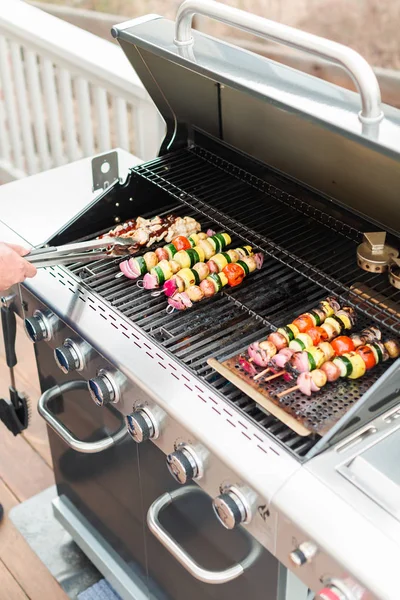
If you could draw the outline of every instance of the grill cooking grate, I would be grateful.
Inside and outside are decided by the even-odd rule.
[[[329,292],[339,296],[348,303],[351,284],[360,281],[397,302],[400,294],[391,289],[385,277],[362,272],[356,265],[356,248],[363,234],[353,227],[349,226],[200,148],[196,147],[146,163],[134,169],[134,176],[146,179],[177,200],[177,205],[167,212],[193,216],[201,222],[203,230],[210,227],[231,232],[233,245],[246,242],[266,253],[264,267],[260,272],[248,278],[240,288],[226,290],[215,299],[201,302],[186,312],[167,314],[165,297],[154,297],[125,278],[115,278],[120,260],[70,266],[90,289],[138,325],[225,397],[298,456],[305,456],[317,440],[317,436],[302,438],[276,419],[259,408],[256,403],[208,366],[206,360],[212,356],[222,361],[236,354],[252,342],[262,338],[272,329],[292,320],[295,315],[313,306]],[[309,402],[301,394],[292,394],[284,400],[294,411],[305,413],[310,422],[332,419],[345,412],[376,380],[384,370],[384,366],[376,369],[360,380],[332,385]],[[383,310],[377,314],[376,305],[365,303],[358,326],[374,318],[398,333],[400,324],[391,313]],[[268,389],[278,392],[282,390],[282,384],[276,381]]]
[[[357,266],[356,257],[357,246],[362,240],[363,231],[371,231],[371,224],[360,219],[362,230],[346,224],[323,211],[297,198],[200,147],[196,146],[139,166],[136,172],[208,218],[212,218],[219,226],[240,236],[243,240],[289,266],[327,290],[334,293],[354,306],[359,306],[358,296],[350,290],[358,281],[369,288],[371,299],[364,300],[362,311],[366,315],[400,335],[400,314],[396,316],[388,308],[378,307],[374,300],[381,296],[395,304],[400,303],[400,292],[390,285],[386,274],[374,274],[363,271]]]

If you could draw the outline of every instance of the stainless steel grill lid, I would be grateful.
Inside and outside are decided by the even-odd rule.
[[[334,198],[392,231],[400,233],[400,214],[397,194],[400,184],[400,111],[388,106],[381,107],[379,86],[371,68],[358,54],[347,48],[208,0],[187,0],[180,9],[176,23],[154,15],[115,26],[112,31],[159,109],[167,124],[167,135],[161,148],[162,153],[185,146],[201,131]],[[210,14],[221,20],[270,39],[323,56],[343,65],[356,81],[359,95],[189,29],[193,13]]]

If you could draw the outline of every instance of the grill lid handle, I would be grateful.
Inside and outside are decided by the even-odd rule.
[[[381,106],[381,94],[378,81],[372,68],[362,56],[350,48],[346,46],[258,16],[211,0],[185,0],[180,6],[177,13],[175,28],[175,46],[191,46],[194,42],[191,29],[193,17],[197,14],[203,15],[275,42],[312,54],[341,66],[346,70],[353,80],[361,96],[362,109],[358,115],[360,122],[366,125],[378,124],[384,116]]]

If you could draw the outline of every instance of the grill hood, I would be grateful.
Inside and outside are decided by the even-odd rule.
[[[331,198],[395,234],[400,232],[400,215],[397,190],[400,186],[400,111],[388,106],[381,106],[385,116],[380,123],[372,126],[361,123],[358,116],[360,109],[360,95],[354,93],[195,31],[192,32],[194,44],[177,46],[174,42],[175,23],[154,14],[113,27],[112,31],[167,123],[167,133],[161,148],[161,154],[190,145],[201,133],[217,139],[231,147],[262,162]],[[216,3],[190,0],[185,3],[200,7],[199,12]]]

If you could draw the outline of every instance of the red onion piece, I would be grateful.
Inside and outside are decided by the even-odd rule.
[[[149,273],[146,273],[143,279],[143,287],[146,289],[155,289],[159,287],[158,281],[156,277],[156,276],[153,275]]]
[[[292,357],[290,361],[291,365],[296,372],[299,373],[309,372],[309,367],[308,356],[306,352],[295,352]]]
[[[178,288],[175,278],[170,278],[172,279],[168,280],[164,283],[163,290],[165,292],[166,296],[170,297],[174,295],[176,292]]]
[[[254,254],[255,262],[256,260],[256,265],[257,269],[261,269],[262,266],[264,261],[264,257],[263,253],[259,252],[259,253]]]
[[[257,342],[252,344],[248,347],[248,352],[249,356],[253,359],[254,363],[261,367],[267,367],[269,362],[269,358],[267,354],[262,350],[259,347],[258,343]]]
[[[139,274],[135,272],[132,268],[130,264],[130,259],[124,261],[119,264],[119,267],[121,271],[127,278],[132,279],[136,279],[139,275]]]
[[[298,376],[297,380],[297,384],[299,387],[300,392],[308,396],[311,396],[312,386],[312,381],[310,373],[303,372]]]
[[[251,363],[246,359],[242,357],[239,359],[239,363],[241,367],[245,372],[251,376],[252,376],[256,375],[257,371],[257,370],[252,363]]]
[[[291,358],[294,353],[295,352],[291,349],[287,348],[282,348],[272,359],[273,363],[280,369],[283,369]]]
[[[287,372],[286,371],[283,375],[283,379],[287,382],[293,381],[294,377],[291,373]]]

